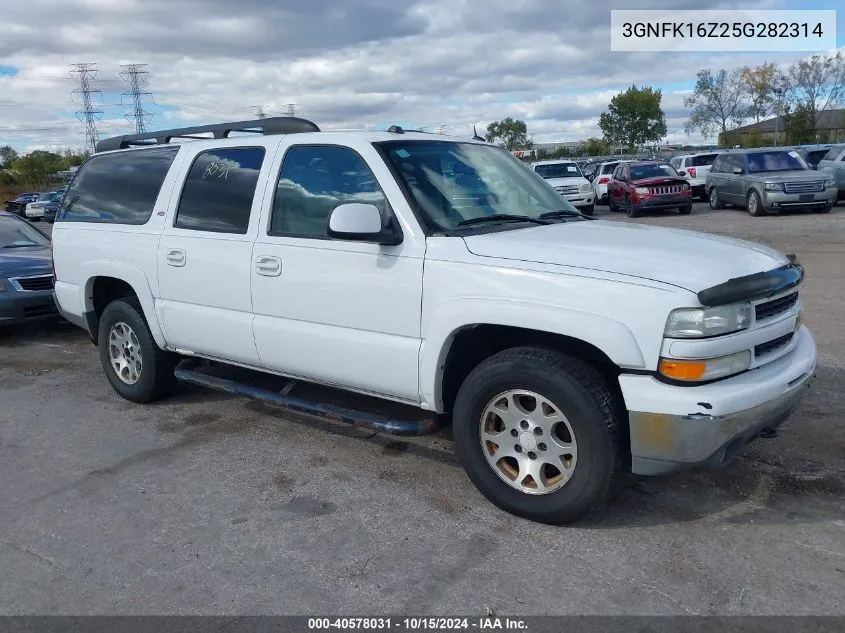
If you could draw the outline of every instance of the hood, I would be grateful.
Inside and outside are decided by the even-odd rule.
[[[464,237],[469,252],[479,256],[556,265],[614,273],[661,282],[696,292],[727,281],[732,278],[770,270],[790,262],[785,255],[771,248],[741,240],[677,229],[594,220],[571,222]]]
[[[51,250],[49,246],[33,246],[11,249],[0,249],[0,278],[5,278],[31,275],[52,274]]]
[[[581,176],[574,176],[576,177],[556,178],[549,178],[544,180],[554,187],[560,186],[571,185],[575,185],[580,186],[584,184],[589,184],[589,181],[585,178]]]
[[[686,178],[679,176],[659,176],[655,177],[645,178],[631,181],[634,186],[655,186],[678,183],[686,183]]]
[[[784,170],[782,171],[776,171],[750,174],[749,178],[762,182],[787,182],[817,181],[825,179],[817,170]]]

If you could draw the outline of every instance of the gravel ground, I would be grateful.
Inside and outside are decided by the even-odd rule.
[[[498,511],[478,494],[455,461],[448,433],[402,442],[216,393],[185,388],[176,398],[144,407],[118,399],[103,377],[95,349],[74,327],[63,325],[11,331],[0,344],[0,614],[485,614],[489,608],[499,614],[845,614],[845,452],[842,380],[845,346],[843,303],[845,295],[845,205],[827,216],[803,215],[754,219],[736,210],[712,212],[697,204],[693,215],[640,218],[638,222],[695,229],[750,239],[797,253],[809,272],[804,297],[807,323],[816,336],[820,352],[819,378],[778,440],[760,440],[727,469],[694,471],[655,479],[634,479],[603,515],[575,527],[557,528],[530,523]]]

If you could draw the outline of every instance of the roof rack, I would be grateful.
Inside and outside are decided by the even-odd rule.
[[[242,121],[219,123],[208,125],[149,132],[138,134],[117,136],[105,139],[97,143],[95,152],[100,152],[127,148],[134,146],[146,146],[170,143],[173,138],[184,138],[203,139],[208,137],[196,135],[212,133],[214,139],[227,138],[231,132],[245,132],[268,135],[288,134],[310,132],[319,132],[320,128],[313,122],[301,118],[284,116]]]

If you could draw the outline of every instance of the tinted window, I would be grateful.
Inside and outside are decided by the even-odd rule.
[[[322,238],[327,237],[328,218],[335,207],[347,203],[363,203],[377,205],[384,219],[389,215],[388,203],[375,177],[363,159],[354,151],[348,148],[328,146],[295,146],[286,151],[276,191],[269,234]]]
[[[653,164],[631,165],[631,180],[638,180],[657,177],[675,177],[678,175],[674,168],[667,164],[662,164],[657,163]]]
[[[756,152],[748,154],[748,169],[749,173],[758,173],[788,170],[807,170],[807,165],[798,153],[794,151],[771,151],[769,152]]]
[[[842,154],[845,146],[835,146],[829,149],[829,150],[824,157],[823,160],[834,161]],[[843,158],[845,159],[845,154],[843,154]]]
[[[146,223],[150,217],[162,184],[179,147],[163,147],[159,148],[129,151],[92,157],[78,170],[65,195],[57,219],[61,221],[70,221],[140,225]]]
[[[200,153],[189,171],[182,193],[174,225],[178,228],[224,233],[246,234],[256,187],[265,152],[263,147],[245,148],[221,148]]]
[[[610,163],[602,166],[601,172],[599,173],[604,174],[612,173],[616,167],[619,163]]]
[[[559,163],[557,164],[540,164],[535,166],[535,170],[537,174],[546,179],[557,178],[573,178],[582,176],[580,170],[576,163]]]
[[[726,157],[720,156],[715,160],[710,173],[721,173],[725,171],[726,161]]]
[[[49,244],[49,240],[35,228],[28,225],[27,223],[16,218],[0,217],[0,249],[26,249],[26,247],[39,246],[43,246]]]
[[[700,167],[701,166],[709,166],[713,165],[718,155],[716,154],[704,154],[691,157],[688,160],[688,166]]]

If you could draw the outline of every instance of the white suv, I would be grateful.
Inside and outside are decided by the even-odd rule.
[[[168,394],[179,379],[395,433],[423,433],[451,420],[456,453],[476,487],[496,505],[518,515],[553,524],[574,521],[599,505],[620,473],[659,474],[692,465],[724,465],[760,434],[771,436],[802,398],[816,367],[816,345],[802,318],[800,288],[805,274],[797,261],[765,246],[685,231],[596,220],[574,211],[537,175],[504,150],[482,142],[404,131],[322,133],[309,121],[287,117],[106,139],[76,174],[63,200],[53,234],[56,300],[66,318],[86,330],[97,346],[107,380],[123,398],[145,403]],[[381,399],[381,410],[402,410],[389,417],[288,393],[299,383],[270,387],[275,375],[332,386]],[[171,138],[210,132],[221,138],[170,144]],[[244,129],[265,133],[226,138],[231,131]],[[236,376],[241,368],[252,369],[250,382]]]
[[[669,164],[682,176],[686,178],[692,190],[693,196],[697,196],[700,200],[707,201],[708,197],[706,189],[706,179],[719,153],[720,152],[708,152],[702,153],[674,156],[670,159]]]
[[[543,178],[562,196],[571,204],[587,215],[594,215],[594,194],[593,187],[589,180],[585,177],[576,163],[570,160],[548,160],[534,163],[531,168]]]

